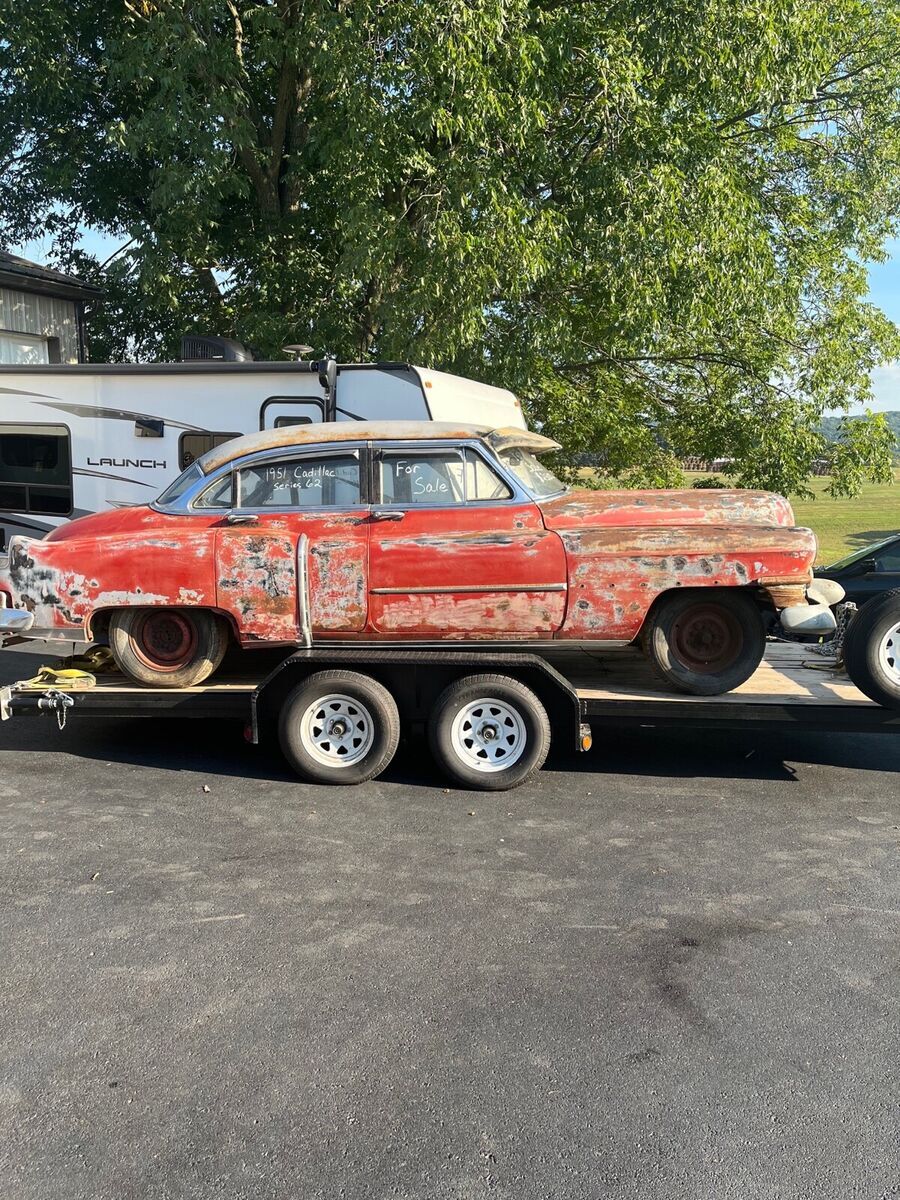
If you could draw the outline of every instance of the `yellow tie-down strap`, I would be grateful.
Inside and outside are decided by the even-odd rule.
[[[12,686],[18,690],[46,690],[50,688],[62,691],[81,691],[88,690],[96,686],[96,676],[88,671],[70,668],[58,669],[43,665],[32,679],[19,681]]]

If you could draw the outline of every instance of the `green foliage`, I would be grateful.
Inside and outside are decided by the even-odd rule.
[[[834,497],[851,497],[860,493],[864,482],[889,483],[893,480],[893,463],[894,435],[884,414],[869,414],[867,420],[847,418],[843,420],[839,438],[831,446],[830,462],[831,482],[827,491]]]
[[[684,455],[733,458],[737,482],[797,493],[826,444],[819,430],[822,413],[868,400],[870,368],[900,351],[896,329],[866,301],[865,261],[876,259],[900,209],[900,8],[891,0],[786,0],[605,0],[393,0],[124,0],[5,0],[0,60],[0,236],[14,243],[47,231],[56,239],[56,263],[95,273],[109,293],[93,320],[95,357],[171,357],[181,333],[196,328],[235,335],[270,357],[290,340],[345,357],[407,358],[507,384],[524,397],[531,417],[564,443],[569,464],[592,456],[603,480],[640,484],[678,481]],[[846,430],[847,450],[835,453],[836,487],[854,488],[880,471],[880,434]],[[77,230],[87,224],[131,240],[105,268],[79,257]]]

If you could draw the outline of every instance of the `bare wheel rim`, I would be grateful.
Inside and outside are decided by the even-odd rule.
[[[519,761],[526,750],[528,739],[525,724],[517,709],[505,701],[490,696],[467,703],[453,719],[450,734],[451,746],[458,759],[468,766],[480,772],[493,773],[507,769]]]
[[[304,749],[316,762],[329,768],[340,769],[357,764],[370,752],[375,739],[375,722],[369,709],[358,700],[345,694],[335,693],[316,698],[305,710],[300,719],[300,735]]]
[[[695,672],[703,674],[719,672],[730,667],[740,653],[742,642],[742,633],[740,623],[732,613],[722,606],[702,603],[690,607],[677,618],[672,627],[672,646],[682,665]]]
[[[895,682],[900,683],[900,622],[887,631],[880,643],[878,653],[879,662],[884,670]]]
[[[161,610],[145,613],[139,621],[132,640],[132,646],[135,654],[144,664],[159,672],[174,672],[191,663],[196,653],[198,637],[196,625],[192,618],[181,613],[169,610]]]

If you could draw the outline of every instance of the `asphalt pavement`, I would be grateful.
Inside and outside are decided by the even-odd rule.
[[[61,734],[52,718],[16,718],[0,727],[0,1190],[3,1200],[254,1200],[634,1197],[679,1200],[863,1197],[881,1200],[900,1195],[900,887],[900,738],[786,733],[775,738],[597,731],[591,755],[556,758],[532,785],[500,796],[448,790],[417,744],[405,744],[385,778],[358,788],[316,788],[295,782],[274,749],[248,746],[232,723],[149,720],[72,720]],[[0,680],[22,676],[41,658],[2,652]]]

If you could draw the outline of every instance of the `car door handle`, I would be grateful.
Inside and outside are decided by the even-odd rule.
[[[371,513],[371,517],[373,521],[398,521],[404,518],[406,514],[403,510],[386,509],[388,510],[374,509]]]
[[[241,525],[250,525],[257,524],[259,519],[257,515],[251,514],[229,513],[225,519],[225,523],[232,526]]]

